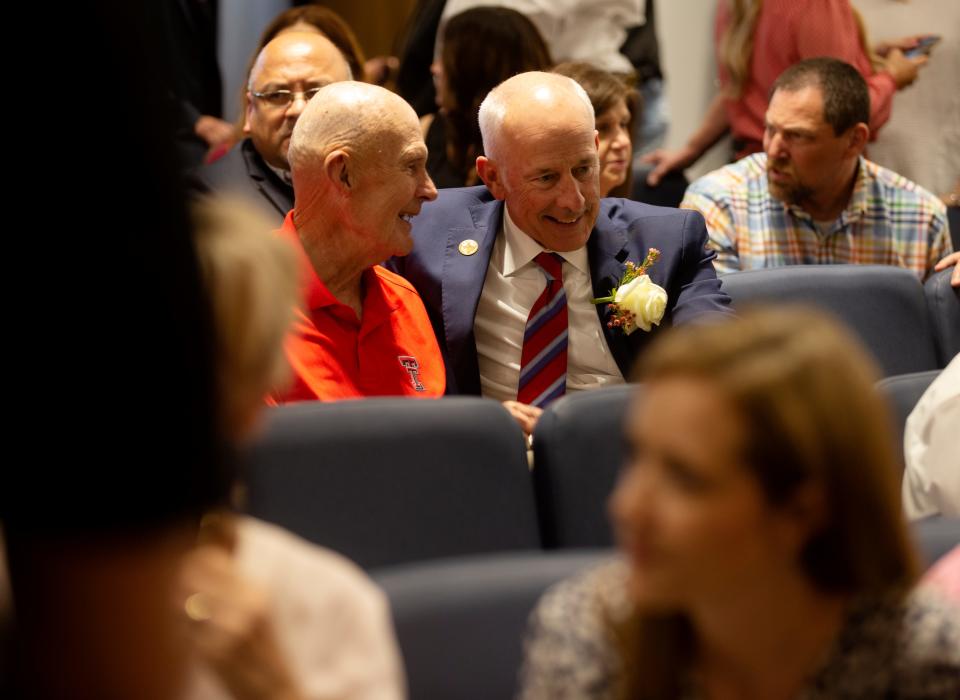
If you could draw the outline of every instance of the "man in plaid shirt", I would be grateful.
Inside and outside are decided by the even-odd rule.
[[[862,155],[869,138],[869,96],[863,77],[850,65],[830,57],[804,60],[785,71],[774,84],[767,112],[763,154],[754,154],[692,182],[680,207],[699,211],[705,218],[709,234],[708,246],[719,253],[714,262],[717,273],[786,265],[842,263],[897,265],[913,271],[921,280],[934,271],[954,266],[952,285],[960,286],[960,253],[953,253],[944,203],[908,179],[866,160]]]

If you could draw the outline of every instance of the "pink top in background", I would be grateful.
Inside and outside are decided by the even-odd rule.
[[[867,55],[861,46],[857,26],[848,0],[765,0],[756,27],[750,73],[741,98],[727,100],[725,104],[728,118],[734,139],[756,142],[753,147],[737,154],[739,158],[759,148],[764,133],[764,117],[770,88],[781,73],[795,63],[805,59],[823,56],[834,57],[852,64],[867,80],[871,104],[870,126],[872,139],[878,130],[890,117],[893,94],[897,87],[888,72],[875,72]],[[728,2],[720,0],[715,23],[715,42],[719,53],[720,40],[730,21]],[[721,87],[727,87],[730,78],[717,60]]]

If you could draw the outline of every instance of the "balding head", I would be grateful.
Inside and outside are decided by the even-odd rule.
[[[599,210],[598,140],[592,103],[581,86],[568,77],[550,73],[528,72],[509,79],[493,90],[482,103],[479,117],[485,155],[477,158],[477,173],[494,196],[504,201],[511,222],[546,249],[561,252],[577,250],[587,243]]]
[[[505,81],[491,91],[480,105],[479,122],[485,153],[489,158],[496,159],[499,145],[504,134],[508,136],[534,121],[567,124],[574,122],[589,124],[592,130],[595,119],[593,107],[588,95],[578,83],[568,77],[546,72],[533,71],[519,74]]]
[[[248,80],[247,108],[244,132],[250,136],[257,151],[271,166],[288,169],[287,150],[293,127],[303,110],[308,94],[295,94],[292,101],[286,103],[283,95],[274,95],[279,91],[306,93],[331,83],[351,79],[351,74],[346,59],[329,39],[315,32],[286,32],[276,37],[265,46],[256,59]]]
[[[292,170],[304,181],[312,176],[311,170],[317,170],[329,153],[337,149],[347,150],[362,161],[386,143],[408,137],[414,128],[419,129],[416,113],[402,98],[383,88],[365,83],[349,81],[331,85],[319,91],[301,115],[291,141],[289,155]]]
[[[311,221],[322,220],[337,227],[350,229],[371,243],[371,260],[375,262],[395,254],[407,253],[411,244],[408,218],[419,213],[421,202],[436,197],[436,191],[426,171],[426,150],[416,113],[401,97],[378,86],[357,82],[342,82],[323,87],[309,103],[298,121],[290,143],[289,158],[294,185],[298,221],[309,228]]]

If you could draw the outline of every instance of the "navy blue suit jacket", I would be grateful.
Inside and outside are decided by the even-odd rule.
[[[474,331],[474,319],[493,246],[501,227],[504,203],[494,199],[485,186],[439,190],[437,201],[425,203],[420,214],[413,221],[414,249],[409,256],[392,259],[387,265],[410,281],[422,297],[439,342],[447,366],[447,394],[480,394],[480,382]],[[706,249],[707,232],[702,216],[697,212],[652,206],[628,200],[610,198],[601,200],[600,212],[587,245],[594,297],[608,296],[621,277],[627,261],[642,262],[651,246],[660,250],[661,258],[647,271],[652,281],[667,290],[668,307],[660,327],[683,323],[708,313],[729,313],[730,298],[722,291],[712,264],[715,253]],[[609,311],[604,303],[597,310],[609,349],[621,372],[628,378],[635,357],[657,332],[657,326],[649,333],[638,330],[626,337],[619,329],[607,329]],[[480,249],[470,256],[459,253],[459,244],[466,239],[475,239]]]

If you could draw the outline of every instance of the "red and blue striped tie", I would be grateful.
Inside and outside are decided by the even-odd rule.
[[[533,260],[542,268],[547,280],[547,286],[534,304],[528,316],[522,349],[517,401],[542,408],[564,394],[566,389],[568,326],[567,301],[562,282],[562,270],[563,258],[555,253],[542,252]]]

